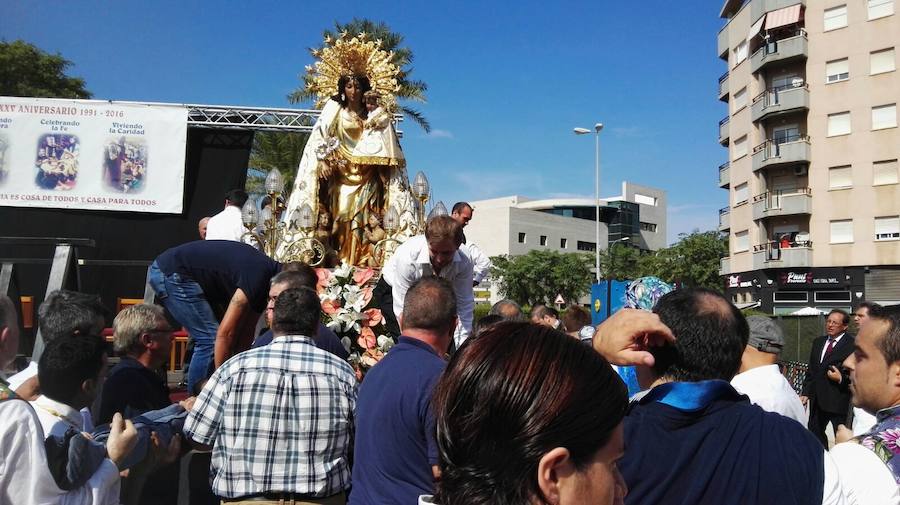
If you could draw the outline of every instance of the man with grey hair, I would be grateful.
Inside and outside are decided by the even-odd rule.
[[[520,305],[516,302],[510,299],[504,299],[495,303],[490,309],[489,314],[501,316],[505,321],[523,321],[524,319],[523,313]]]
[[[79,334],[100,335],[105,325],[105,320],[108,310],[103,306],[99,296],[68,290],[57,290],[50,293],[40,305],[38,311],[38,321],[42,342],[46,344],[58,338]],[[19,391],[20,396],[32,399],[39,394],[37,379],[37,360],[30,362],[27,368],[9,378],[9,382],[11,389]]]
[[[120,362],[112,369],[106,381],[100,396],[99,408],[95,409],[94,422],[99,425],[110,422],[115,412],[121,412],[127,419],[149,411],[165,408],[171,404],[167,382],[156,371],[169,357],[174,335],[161,307],[147,304],[139,304],[128,307],[118,314],[113,323],[113,338],[116,352],[122,355]]]
[[[750,316],[746,318],[749,328],[749,338],[743,352],[739,372],[731,381],[732,386],[739,392],[748,396],[751,402],[770,412],[775,412],[795,420],[806,426],[808,420],[806,412],[797,394],[780,371],[777,362],[785,342],[782,330],[771,318],[763,316]]]
[[[318,280],[317,275],[313,268],[305,264],[294,264],[293,270],[280,272],[271,278],[268,299],[265,313],[266,321],[270,329],[258,336],[250,347],[255,348],[270,344],[274,338],[272,328],[275,303],[281,293],[289,289],[309,288],[315,290]],[[344,347],[341,341],[333,331],[320,322],[317,331],[312,337],[317,347],[327,351],[345,360],[349,357],[349,352]]]

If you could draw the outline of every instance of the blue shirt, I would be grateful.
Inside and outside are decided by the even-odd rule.
[[[349,353],[344,347],[341,341],[333,331],[326,326],[320,323],[317,330],[317,334],[313,337],[316,347],[329,352],[342,359],[347,360],[349,357]],[[273,338],[273,331],[270,329],[257,337],[251,345],[251,349],[271,344]]]
[[[349,500],[349,505],[378,504],[416,504],[420,495],[434,493],[434,479],[431,466],[437,465],[438,457],[435,439],[435,423],[430,404],[434,387],[446,364],[430,345],[413,338],[401,336],[398,342],[377,365],[368,372],[360,388],[357,406],[357,424],[352,475],[352,490]]]
[[[177,273],[194,281],[200,286],[208,302],[212,304],[227,304],[239,287],[248,298],[250,307],[257,313],[263,313],[267,302],[270,278],[280,271],[281,265],[249,245],[228,240],[199,240],[171,248],[159,255],[156,259],[157,265],[163,274],[170,275]]]

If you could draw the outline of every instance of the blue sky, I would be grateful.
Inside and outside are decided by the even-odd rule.
[[[75,62],[70,74],[82,77],[98,99],[282,107],[289,106],[285,96],[299,84],[298,76],[312,60],[306,48],[320,44],[323,29],[359,16],[382,21],[401,34],[415,55],[412,77],[428,82],[427,104],[415,104],[431,121],[434,131],[429,136],[409,121],[402,122],[404,150],[411,175],[422,169],[433,183],[435,198],[446,203],[517,194],[530,197],[593,196],[593,138],[574,136],[572,127],[605,123],[601,139],[601,195],[617,195],[623,179],[668,190],[670,241],[680,232],[713,229],[717,223],[717,209],[726,204],[727,193],[717,187],[717,168],[727,154],[717,143],[717,122],[727,110],[716,98],[717,80],[726,67],[715,55],[720,2],[550,2],[530,0],[511,2],[367,2],[179,1],[3,1],[0,5],[0,39],[23,39]]]

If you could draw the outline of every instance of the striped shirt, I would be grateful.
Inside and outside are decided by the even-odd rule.
[[[233,498],[268,492],[291,492],[325,498],[345,490],[350,484],[349,456],[353,445],[354,413],[358,386],[353,369],[344,361],[316,347],[310,338],[302,336],[279,336],[268,346],[252,349],[234,356],[217,369],[203,389],[185,423],[184,434],[199,444],[213,446],[211,470],[213,492],[222,498]]]

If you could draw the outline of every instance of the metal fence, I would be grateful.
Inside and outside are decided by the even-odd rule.
[[[773,320],[781,327],[784,334],[785,344],[781,356],[782,372],[799,395],[806,372],[809,356],[813,340],[824,334],[825,315],[807,316],[798,316],[782,315],[780,316],[772,316]]]

